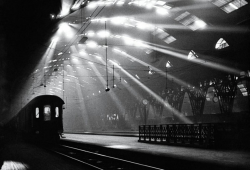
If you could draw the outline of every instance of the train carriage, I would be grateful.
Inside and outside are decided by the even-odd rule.
[[[63,130],[63,107],[64,101],[60,97],[52,95],[42,95],[34,98],[24,107],[18,113],[9,123],[9,126],[15,129],[18,133],[23,135],[31,139],[39,139],[40,141],[49,142],[58,140],[60,138],[60,134]]]

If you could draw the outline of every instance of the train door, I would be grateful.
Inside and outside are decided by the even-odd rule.
[[[44,117],[44,121],[51,121],[51,106],[49,105],[45,105],[44,108],[44,113],[43,111]]]

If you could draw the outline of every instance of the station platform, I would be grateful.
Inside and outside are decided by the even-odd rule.
[[[250,169],[250,152],[245,150],[232,150],[206,149],[189,147],[179,146],[174,146],[155,144],[144,143],[138,142],[139,137],[135,134],[129,134],[122,136],[123,133],[114,133],[115,135],[105,133],[101,134],[93,134],[89,133],[79,134],[75,134],[65,133],[64,136],[66,138],[60,139],[66,141],[74,141],[87,144],[89,145],[93,145],[107,148],[118,149],[122,151],[126,150],[127,151],[137,152],[165,157],[167,170],[172,168],[167,166],[171,164],[168,162],[168,158],[171,158],[171,160],[178,160],[177,162],[181,163],[187,161],[195,163],[199,162],[200,164],[204,163],[204,166],[207,166],[216,164],[225,169]]]
[[[144,143],[138,142],[138,137],[136,133],[127,133],[123,135],[125,133],[104,133],[100,134],[88,133],[81,134],[65,133],[61,139],[63,141],[72,141],[85,144],[89,146],[100,147],[114,150],[118,150],[122,154],[126,152],[137,153],[144,156],[143,159],[150,161],[158,161],[150,159],[155,156],[162,158],[164,161],[164,169],[174,170],[177,169],[190,169],[190,164],[196,165],[197,163],[203,167],[198,169],[210,169],[216,170],[212,167],[221,167],[219,169],[227,170],[236,169],[250,170],[250,152],[242,150],[222,150],[195,148],[180,146],[171,146],[165,145]],[[61,157],[36,146],[25,142],[11,135],[8,139],[0,154],[2,161],[0,161],[0,170],[28,170],[32,169],[39,170],[52,170],[56,169],[61,170],[72,170],[89,169],[69,160],[67,160]],[[149,155],[153,156],[150,158],[146,157]],[[194,165],[192,169],[197,169]],[[136,156],[139,154],[130,154]]]
[[[11,134],[9,134],[5,136],[4,143],[1,142],[0,153],[0,170],[82,170],[82,169],[86,170],[90,169],[79,164],[79,165],[72,161],[68,159],[64,159],[64,158],[52,153],[33,144],[25,142],[20,138]]]

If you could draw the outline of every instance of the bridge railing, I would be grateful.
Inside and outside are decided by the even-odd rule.
[[[215,146],[218,140],[218,144],[222,138],[219,136],[225,134],[232,131],[232,129],[231,125],[225,124],[213,124],[208,123],[206,124],[174,124],[152,125],[140,125],[139,128],[139,142],[159,143],[163,144],[182,145],[187,145],[200,146],[211,147]]]

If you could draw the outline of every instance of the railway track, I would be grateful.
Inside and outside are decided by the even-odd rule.
[[[139,169],[148,170],[162,170],[164,169],[160,168],[142,163],[137,162],[130,160],[122,158],[120,158],[108,155],[108,153],[103,154],[96,150],[95,151],[91,151],[84,149],[78,147],[61,144],[53,147],[54,148],[50,148],[50,150],[57,154],[78,162],[87,166],[91,167],[92,169],[105,170],[141,170]]]
[[[245,170],[245,168],[237,165],[228,165],[222,162],[218,161],[207,161],[199,159],[193,159],[189,158],[177,157],[172,154],[168,155],[164,155],[152,153],[148,153],[141,151],[138,152],[133,150],[125,149],[118,149],[85,143],[78,142],[67,140],[61,140],[59,144],[53,145],[48,144],[42,148],[52,151],[56,154],[62,156],[71,161],[74,161],[80,163],[79,165],[85,167],[83,168],[98,170],[161,170],[165,170],[163,169],[172,170],[188,170],[192,169],[215,170],[229,170],[240,169]]]

